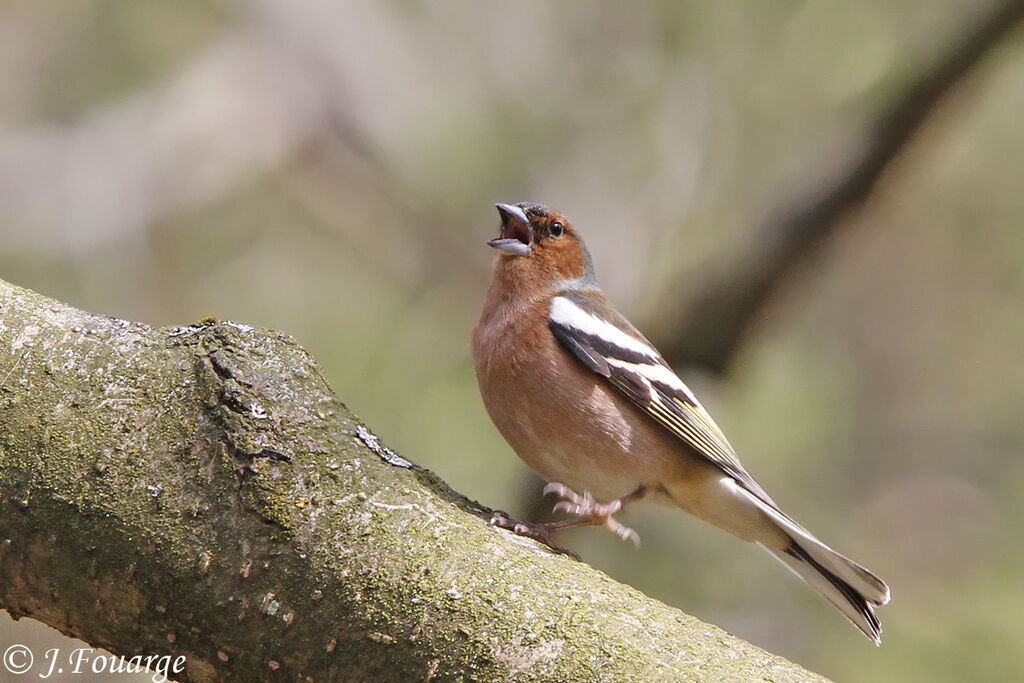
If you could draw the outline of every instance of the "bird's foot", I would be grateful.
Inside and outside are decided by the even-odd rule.
[[[623,540],[629,540],[638,546],[640,540],[638,534],[615,519],[613,515],[620,511],[626,504],[642,497],[647,492],[643,486],[624,497],[600,504],[588,493],[579,494],[560,483],[548,483],[543,490],[543,494],[555,493],[561,500],[553,506],[554,511],[562,511],[576,518],[562,522],[556,522],[557,528],[565,528],[571,526],[594,525],[603,525]]]
[[[553,524],[521,521],[513,518],[505,512],[500,510],[494,510],[489,523],[493,526],[510,530],[517,535],[525,536],[534,539],[548,547],[557,553],[567,555],[580,562],[581,558],[577,553],[556,543],[552,536],[552,532],[564,526],[557,523]]]

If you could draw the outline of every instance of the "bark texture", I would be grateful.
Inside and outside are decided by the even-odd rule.
[[[0,281],[0,606],[15,616],[29,616],[118,655],[165,654],[188,657],[182,680],[477,680],[643,681],[660,680],[822,680],[812,673],[649,598],[591,568],[487,525],[490,510],[453,492],[431,472],[410,463],[386,447],[337,400],[311,356],[286,335],[214,320],[163,330],[85,312]]]

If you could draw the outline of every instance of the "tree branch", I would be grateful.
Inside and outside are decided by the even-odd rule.
[[[209,321],[167,330],[90,314],[0,281],[0,607],[121,655],[161,654],[187,657],[180,680],[378,680],[506,680],[522,676],[563,681],[701,679],[797,681],[821,678],[611,580],[600,572],[486,525],[489,511],[450,490],[439,478],[388,450],[337,401],[312,358],[288,336],[226,322]]]
[[[680,301],[677,287],[670,288],[674,295],[664,297],[666,326],[655,335],[661,349],[671,365],[700,367],[717,374],[724,373],[762,310],[779,290],[786,276],[806,261],[811,253],[835,233],[844,215],[865,202],[882,174],[933,114],[943,97],[969,74],[987,54],[1008,37],[1024,17],[1024,0],[1010,0],[999,3],[960,39],[876,118],[865,145],[838,175],[813,188],[756,229],[747,247],[706,277],[690,299]]]

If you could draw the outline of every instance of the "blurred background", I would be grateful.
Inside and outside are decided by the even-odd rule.
[[[0,9],[0,278],[93,311],[167,327],[214,316],[288,331],[314,353],[341,399],[390,445],[485,505],[530,515],[539,486],[492,427],[479,399],[467,346],[489,276],[498,219],[493,202],[538,201],[567,212],[588,241],[606,294],[657,343],[670,346],[696,292],[728,292],[749,259],[772,252],[771,218],[832,191],[906,94],[985,19],[989,5],[971,0],[751,3],[734,0],[563,3],[382,0],[184,0],[168,4],[124,0],[5,0]],[[1019,31],[990,35],[975,64],[952,77],[950,95],[926,109],[863,205],[829,225],[824,238],[777,281],[721,373],[678,364],[751,470],[786,510],[827,542],[884,576],[893,589],[893,603],[881,611],[885,643],[877,650],[826,604],[763,553],[669,509],[632,510],[624,518],[644,539],[639,551],[596,529],[571,532],[563,538],[591,564],[644,592],[834,679],[845,681],[1008,680],[1024,672],[1024,543],[1024,419],[1024,134],[1024,41]],[[2,614],[0,644],[58,636],[28,619],[14,623]]]

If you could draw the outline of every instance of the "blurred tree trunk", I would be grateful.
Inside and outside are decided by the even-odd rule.
[[[211,320],[176,329],[161,329],[90,314],[0,281],[0,606],[15,616],[31,617],[116,654],[186,656],[185,670],[171,676],[183,680],[503,680],[523,678],[569,681],[699,679],[797,681],[821,678],[617,583],[589,567],[487,526],[490,511],[455,493],[434,475],[388,450],[337,401],[310,355],[285,335]]]
[[[863,144],[837,173],[826,177],[819,184],[792,198],[757,228],[745,246],[703,274],[696,288],[683,286],[674,280],[664,291],[651,335],[671,365],[697,367],[716,374],[724,374],[753,326],[790,274],[806,263],[812,253],[836,233],[846,216],[868,199],[884,172],[917,135],[948,93],[972,73],[985,56],[1011,36],[1024,18],[1024,0],[999,0],[976,23],[950,39],[937,58],[886,105],[870,125]],[[679,298],[678,291],[693,291],[689,298]]]

